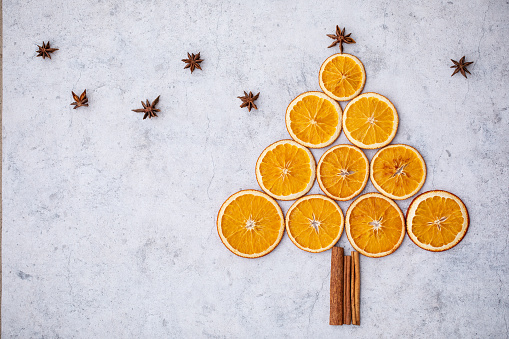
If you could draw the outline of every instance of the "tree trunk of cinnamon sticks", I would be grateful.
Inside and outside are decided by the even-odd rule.
[[[360,325],[360,272],[359,253],[354,250],[350,256],[344,256],[344,249],[339,247],[332,247],[331,266],[330,304],[330,325],[340,325],[347,324]]]

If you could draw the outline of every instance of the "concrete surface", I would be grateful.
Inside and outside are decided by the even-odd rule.
[[[2,338],[199,338],[203,337],[254,338],[266,337],[313,338],[338,337],[383,338],[507,338],[509,329],[509,196],[508,63],[509,7],[507,1],[429,1],[397,2],[383,1],[275,2],[133,1],[4,1],[3,230],[3,263]],[[288,136],[283,118],[287,104],[301,92],[319,89],[317,77],[321,62],[339,49],[327,49],[336,24],[346,27],[358,44],[345,46],[345,52],[355,54],[364,62],[367,72],[365,91],[377,91],[392,100],[400,114],[400,126],[394,142],[414,145],[426,159],[429,173],[423,191],[440,188],[457,194],[467,205],[471,218],[470,230],[458,247],[443,253],[426,252],[407,239],[395,253],[382,259],[361,258],[362,274],[361,326],[328,326],[330,253],[312,254],[300,250],[286,237],[270,255],[253,261],[236,257],[223,246],[216,233],[215,216],[224,200],[239,189],[258,188],[254,172],[256,159],[266,145]],[[161,94],[159,118],[149,120],[132,111],[145,99],[152,99]],[[473,63],[469,79],[451,75],[450,60],[464,56]],[[190,74],[181,61],[188,52],[202,52],[203,70]],[[248,112],[237,97],[245,91],[261,92],[257,110]],[[36,45],[48,40],[59,49],[50,61],[35,57]],[[70,93],[86,89],[91,107],[72,110]],[[351,251],[345,234],[338,244]],[[398,203],[405,212],[411,199]],[[343,133],[335,144],[347,142]],[[321,192],[316,183],[311,193]],[[281,203],[285,212],[291,203]],[[316,159],[325,151],[314,151]],[[346,211],[349,202],[339,204]]]

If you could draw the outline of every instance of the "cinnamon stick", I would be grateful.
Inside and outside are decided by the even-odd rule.
[[[344,259],[344,304],[343,302],[344,308],[343,314],[344,324],[351,325],[351,317],[352,313],[351,304],[351,256],[345,256]]]
[[[330,325],[343,325],[343,308],[344,280],[344,249],[340,247],[332,247],[331,262],[331,269],[330,292],[330,319],[329,321]]]
[[[354,289],[354,307],[353,311],[355,314],[355,319],[356,323],[353,324],[356,325],[360,325],[360,260],[359,253],[354,251],[353,253],[352,251],[353,266],[354,274],[354,284],[351,289]]]
[[[351,257],[351,267],[350,284],[350,288],[351,306],[351,310],[352,324],[355,325],[357,324],[356,312],[355,311],[356,307],[355,296],[355,280],[354,255],[354,251],[352,251]]]

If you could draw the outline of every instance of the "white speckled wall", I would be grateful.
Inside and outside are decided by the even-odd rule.
[[[508,69],[509,4],[505,1],[344,1],[210,2],[124,1],[4,0],[3,179],[3,261],[2,338],[258,338],[262,337],[315,338],[354,336],[364,338],[508,338],[509,326],[509,186]],[[406,143],[419,149],[428,164],[428,177],[422,191],[441,188],[457,194],[468,207],[472,223],[464,240],[449,252],[433,253],[420,249],[406,237],[401,247],[388,257],[377,259],[362,257],[361,326],[328,326],[330,253],[312,254],[300,250],[285,236],[273,253],[251,261],[233,255],[221,244],[214,225],[218,209],[227,197],[240,189],[257,188],[254,170],[257,157],[268,144],[287,137],[283,113],[292,99],[304,91],[318,90],[318,71],[322,62],[338,49],[327,49],[336,24],[346,27],[358,44],[344,46],[363,61],[368,76],[364,91],[376,91],[388,97],[397,107],[401,121],[394,143]],[[130,110],[140,107],[140,101],[161,95],[159,118],[142,120],[142,115]],[[468,79],[452,74],[450,58],[457,60],[463,56],[474,62]],[[242,91],[261,92],[257,110],[240,109]],[[201,52],[203,71],[183,70],[186,53]],[[59,49],[50,60],[35,57],[37,47],[44,39]],[[71,91],[88,93],[90,107],[73,110]],[[338,244],[352,250],[344,234]],[[398,203],[404,212],[412,199]],[[335,144],[347,142],[343,133]],[[317,160],[325,150],[315,150]],[[350,202],[339,204],[345,212]],[[285,212],[291,203],[280,203]],[[311,193],[321,192],[316,183]],[[375,191],[369,183],[364,192]]]

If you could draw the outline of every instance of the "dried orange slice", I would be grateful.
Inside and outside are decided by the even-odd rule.
[[[394,252],[402,243],[405,233],[405,222],[403,214],[397,204],[390,199],[378,193],[369,193],[361,196],[352,202],[347,211],[345,224],[346,226],[346,233],[351,245],[359,252],[368,257],[380,257],[388,255]]]
[[[374,186],[378,191],[386,196],[396,200],[401,200],[406,199],[416,194],[422,187],[426,178],[426,166],[424,160],[418,151],[414,148],[410,146],[401,144],[387,146],[378,151],[371,160],[370,171],[371,180]]]
[[[286,226],[287,232],[291,240],[296,246],[305,251],[316,253],[325,251],[331,248],[338,241],[342,234],[344,226],[344,219],[342,211],[335,201],[323,195],[308,195],[299,199],[291,206],[286,215]]]
[[[290,135],[294,140],[303,145],[312,148],[321,148],[330,145],[336,140],[340,133],[341,129],[341,121],[342,111],[340,106],[337,102],[321,92],[307,92],[298,96],[291,102],[286,111],[286,126]]]
[[[261,192],[254,190],[245,190],[236,193],[229,197],[221,207],[217,217],[217,230],[222,242],[230,251],[239,256],[249,258],[255,258],[260,257],[269,253],[278,245],[282,238],[284,231],[284,217],[281,209],[277,202],[267,195]]]
[[[393,104],[385,97],[376,93],[365,93],[358,96],[347,104],[344,111],[343,118],[343,129],[346,136],[353,144],[361,148],[370,149],[379,148],[385,146],[391,142],[395,135],[397,130],[399,121],[397,112]]]
[[[267,147],[258,158],[256,165],[256,177],[261,189],[274,198],[281,200],[294,200],[306,194],[312,188],[315,178],[315,174],[316,164],[313,156],[309,150],[305,147],[292,140],[281,140]]]
[[[317,180],[322,191],[328,196],[336,200],[344,201],[349,200],[362,192],[368,180],[369,174],[369,163],[367,158],[360,148],[350,145],[338,145],[331,148],[323,154],[319,161],[317,169]]]
[[[348,54],[334,54],[325,60],[321,66],[319,74],[319,84],[322,90],[329,96],[338,101],[347,101],[352,99],[358,95],[362,90],[365,84],[366,79],[366,75],[364,67],[361,61],[355,56]]]
[[[469,216],[465,205],[458,197],[451,193],[445,191],[435,190],[422,193],[413,200],[408,209],[406,218],[407,222],[407,231],[410,238],[417,246],[430,251],[445,251],[457,245],[464,238],[469,226]]]

